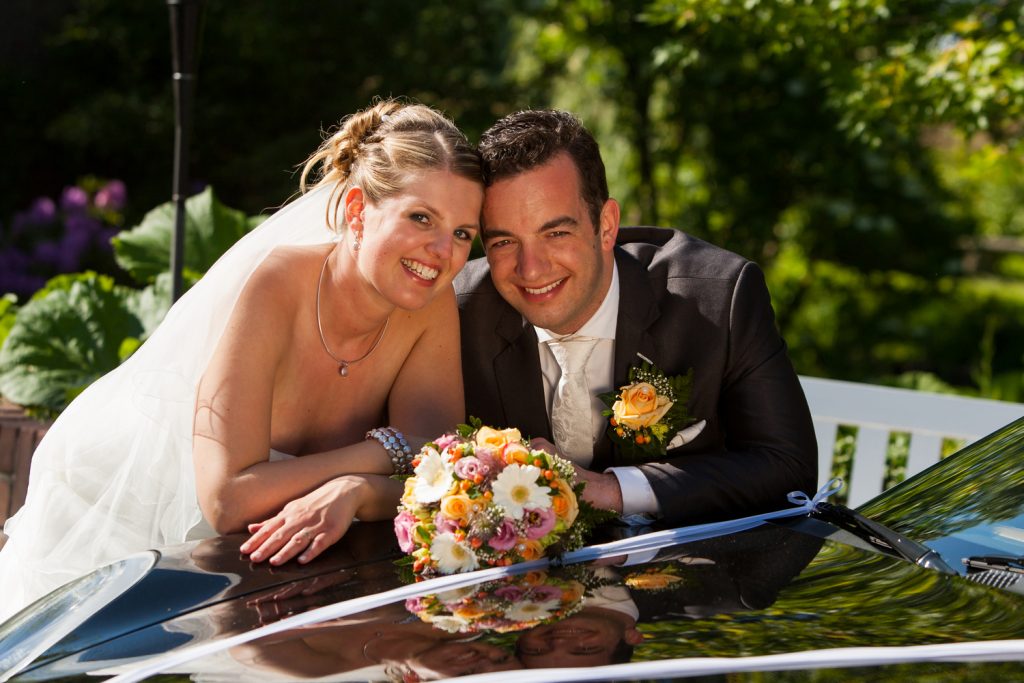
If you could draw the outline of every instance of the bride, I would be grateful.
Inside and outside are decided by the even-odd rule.
[[[422,439],[439,434],[464,418],[456,304],[451,281],[466,262],[478,225],[483,193],[478,155],[448,118],[427,107],[387,100],[349,117],[307,162],[301,179],[317,178],[314,188],[234,245],[170,311],[162,324],[133,357],[85,390],[56,421],[34,454],[26,504],[4,527],[10,539],[0,552],[1,620],[44,593],[92,569],[136,551],[224,533],[247,531],[252,535],[241,549],[255,562],[309,561],[342,536],[353,520],[393,517],[401,485],[387,476],[407,468]],[[329,226],[340,238],[329,242]]]

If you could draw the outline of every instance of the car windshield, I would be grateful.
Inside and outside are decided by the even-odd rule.
[[[949,565],[961,573],[965,573],[964,558],[980,556],[1024,557],[1024,417],[951,456],[925,471],[893,488],[858,509],[863,514],[906,535],[938,552]]]

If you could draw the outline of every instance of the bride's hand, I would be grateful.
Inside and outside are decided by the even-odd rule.
[[[342,537],[372,493],[372,488],[362,475],[345,475],[327,482],[306,495],[290,502],[275,516],[262,522],[248,525],[252,536],[239,548],[243,554],[248,554],[251,561],[260,562],[269,559],[269,564],[278,565],[298,556],[298,562],[303,564],[309,562]]]

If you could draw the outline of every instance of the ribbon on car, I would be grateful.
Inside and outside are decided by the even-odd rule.
[[[292,616],[247,632],[179,649],[144,661],[138,666],[109,680],[119,683],[132,683],[172,669],[193,660],[277,633],[348,616],[397,602],[541,569],[553,564],[568,565],[605,558],[644,552],[748,530],[772,520],[809,514],[820,502],[842,489],[842,481],[837,478],[829,481],[812,496],[795,490],[787,496],[793,507],[736,519],[659,531],[588,547],[566,553],[554,560],[547,558],[433,578],[375,594],[339,602]]]

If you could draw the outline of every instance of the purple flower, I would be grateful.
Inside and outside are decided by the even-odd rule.
[[[457,476],[465,480],[473,480],[476,475],[484,476],[486,467],[478,458],[472,456],[468,456],[459,459],[454,466],[454,471]]]
[[[61,208],[69,214],[82,213],[88,208],[89,202],[89,196],[85,190],[76,186],[67,186],[63,191],[60,201]]]
[[[535,540],[544,537],[554,528],[556,521],[556,515],[552,508],[544,509],[529,509],[525,510],[524,520],[527,528],[525,534],[527,538]]]
[[[119,180],[113,180],[108,183],[96,193],[94,202],[97,208],[103,210],[120,211],[125,205],[127,196],[125,184]]]
[[[44,225],[53,222],[56,217],[56,206],[52,199],[48,197],[37,197],[33,202],[27,213],[27,218],[33,225]]]
[[[515,585],[506,585],[494,591],[494,594],[498,597],[511,602],[518,602],[522,600],[526,593],[526,592],[521,586]]]
[[[67,217],[65,221],[65,232],[67,236],[73,234],[81,238],[83,247],[89,241],[93,234],[99,232],[102,228],[102,224],[95,219],[85,214],[72,214]]]
[[[548,584],[539,584],[531,587],[529,596],[532,601],[537,602],[543,602],[551,600],[560,600],[562,596],[562,590],[555,586]]]
[[[514,523],[511,519],[505,518],[499,525],[494,535],[488,540],[488,544],[492,548],[499,551],[507,551],[514,547],[517,541],[517,534]]]
[[[413,538],[413,533],[418,521],[410,512],[404,510],[397,515],[394,521],[394,528],[400,549],[406,553],[412,552],[416,548]]]
[[[453,533],[459,529],[457,521],[446,516],[438,512],[435,516],[434,523],[438,533]]]

